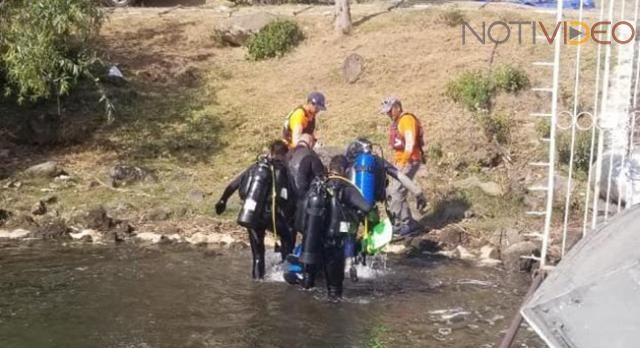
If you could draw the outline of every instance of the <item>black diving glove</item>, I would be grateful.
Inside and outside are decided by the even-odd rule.
[[[422,193],[417,196],[416,197],[416,205],[417,209],[421,212],[426,208],[427,204],[426,198],[425,197]]]
[[[219,215],[223,213],[225,211],[226,207],[226,201],[222,199],[215,204],[215,210],[217,215]]]

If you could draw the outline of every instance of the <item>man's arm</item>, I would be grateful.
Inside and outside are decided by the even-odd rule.
[[[304,111],[297,109],[291,117],[289,122],[289,126],[291,130],[292,138],[292,143],[294,146],[297,145],[303,130],[303,126],[305,117]]]
[[[394,179],[399,181],[402,185],[402,186],[406,188],[416,196],[423,194],[422,190],[415,182],[393,165],[385,160],[383,160],[384,164],[385,172]]]
[[[225,202],[239,189],[240,185],[244,178],[248,175],[249,171],[251,167],[246,169],[229,183],[228,185],[225,189],[221,197],[220,196],[220,201],[225,201]]]
[[[374,207],[366,201],[362,195],[355,187],[351,186],[347,186],[344,190],[344,195],[345,203],[351,207],[359,210],[366,214]]]
[[[404,150],[401,157],[398,161],[398,166],[402,168],[409,162],[414,149],[416,143],[417,125],[415,118],[411,116],[405,115],[400,120],[398,124],[398,129],[404,139],[405,145]]]

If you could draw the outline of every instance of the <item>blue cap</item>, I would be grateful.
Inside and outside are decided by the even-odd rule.
[[[326,110],[325,103],[325,97],[322,93],[315,91],[309,94],[307,98],[307,102],[311,103],[318,107],[320,111],[321,110]]]

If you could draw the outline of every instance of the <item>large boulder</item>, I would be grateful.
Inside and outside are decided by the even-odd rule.
[[[343,69],[343,77],[346,83],[355,83],[359,79],[362,74],[364,70],[364,63],[365,61],[363,57],[355,53],[348,55],[344,61],[342,71]]]
[[[267,12],[256,12],[258,13],[236,16],[229,19],[216,29],[224,43],[236,47],[243,46],[251,36],[259,31],[278,17]]]
[[[535,261],[529,258],[523,258],[529,256],[539,256],[540,252],[539,245],[533,242],[526,241],[524,242],[520,242],[512,245],[505,250],[501,254],[505,269],[511,272],[530,272],[533,268]]]
[[[64,174],[66,174],[62,168],[61,168],[57,162],[53,161],[47,161],[34,166],[30,167],[23,172],[27,175],[33,177],[52,178]]]
[[[65,222],[65,221],[59,218],[47,216],[39,221],[38,227],[36,227],[32,234],[34,237],[46,240],[59,240],[70,239],[70,229]]]
[[[74,225],[84,228],[98,231],[103,234],[105,240],[118,242],[123,241],[130,237],[134,229],[126,220],[120,220],[110,217],[104,207],[99,206],[79,214],[72,218],[72,221]]]
[[[117,187],[129,185],[139,182],[144,181],[156,181],[157,177],[153,171],[147,168],[136,166],[119,164],[112,168],[109,174],[109,178],[112,186]]]

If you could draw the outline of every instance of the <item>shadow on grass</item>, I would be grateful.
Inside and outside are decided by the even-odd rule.
[[[18,105],[6,101],[0,101],[0,180],[9,177],[33,165],[70,153],[81,152],[88,149],[110,150],[116,153],[119,161],[126,162],[130,161],[143,162],[160,159],[174,161],[180,164],[206,162],[224,146],[220,135],[224,127],[218,116],[206,110],[216,109],[214,93],[203,93],[203,86],[185,87],[176,82],[154,85],[131,82],[124,85],[109,87],[108,92],[116,108],[114,124],[107,125],[103,105],[98,103],[99,97],[96,92],[80,87],[62,102],[59,115],[56,102],[48,102],[31,105]]]
[[[462,221],[465,217],[465,212],[471,208],[471,203],[468,197],[463,192],[455,191],[451,191],[446,193],[438,199],[430,213],[423,217],[419,222],[429,230],[436,229],[441,229],[450,224]]]

